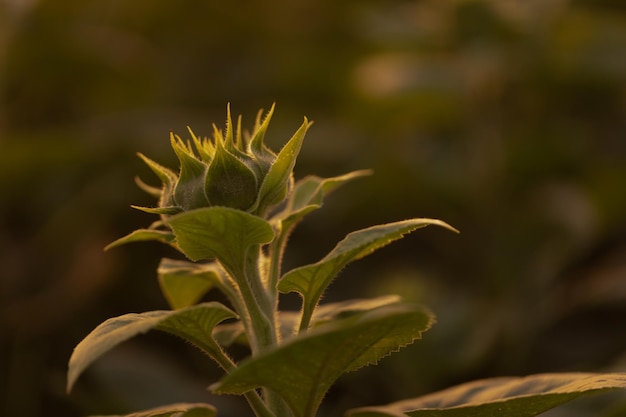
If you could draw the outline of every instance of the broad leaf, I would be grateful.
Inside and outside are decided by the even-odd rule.
[[[175,235],[179,247],[188,258],[194,261],[217,258],[230,273],[243,265],[247,250],[251,246],[270,242],[274,236],[273,228],[261,218],[239,210],[225,207],[209,207],[185,212],[168,218],[167,222],[171,227]]]
[[[403,304],[392,304],[361,313],[317,327],[300,337],[290,339],[272,350],[264,352],[241,363],[238,368],[211,387],[216,393],[231,393],[240,394],[259,387],[267,387],[282,397],[292,410],[295,417],[309,417],[313,416],[326,392],[340,375],[369,364],[374,364],[380,359],[420,338],[422,333],[430,327],[433,321],[432,314],[417,305]]]
[[[417,229],[430,225],[438,225],[452,230],[456,230],[441,220],[420,218],[370,227],[348,234],[345,239],[338,243],[334,249],[319,262],[294,269],[284,275],[277,286],[281,292],[297,292],[302,295],[303,301],[302,318],[302,328],[308,327],[309,320],[315,308],[323,293],[331,282],[344,267],[351,262],[359,259]]]
[[[92,416],[93,417],[213,417],[217,415],[217,411],[214,406],[208,404],[190,403],[181,403],[179,404],[175,404],[154,408],[147,410],[124,415]]]
[[[164,243],[171,244],[175,239],[174,234],[168,231],[157,230],[153,229],[140,229],[136,230],[125,236],[116,240],[105,247],[105,251],[106,250],[129,243],[133,242],[144,241],[152,241],[150,240],[158,241]]]
[[[178,309],[190,306],[196,304],[209,290],[215,286],[220,287],[223,285],[221,268],[214,263],[203,264],[165,258],[164,257],[161,261],[157,270],[158,278],[161,290],[168,303],[172,309]]]
[[[489,416],[528,417],[535,416],[584,394],[618,388],[626,388],[626,374],[554,373],[556,374],[541,374],[524,377],[513,377],[493,378],[471,382],[418,398],[401,401],[384,406],[367,407],[351,410],[346,415],[350,417],[485,417]]]
[[[68,393],[78,377],[90,364],[102,355],[119,344],[135,336],[153,329],[159,329],[176,335],[194,344],[213,358],[221,350],[211,336],[212,329],[223,320],[236,317],[235,313],[219,303],[211,302],[179,310],[167,311],[154,311],[137,314],[132,313],[109,319],[99,325],[76,346],[69,362],[67,387]]]

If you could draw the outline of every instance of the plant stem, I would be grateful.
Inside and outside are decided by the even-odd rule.
[[[257,391],[253,390],[244,393],[244,396],[257,417],[276,417],[276,413],[275,415],[263,400]],[[236,364],[219,348],[211,357],[228,373],[236,368]]]

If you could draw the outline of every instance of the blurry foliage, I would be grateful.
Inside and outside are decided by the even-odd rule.
[[[367,369],[349,376],[332,391],[327,415],[338,415],[350,405],[391,401],[481,376],[569,370],[625,370],[626,338],[621,330],[626,314],[626,10],[622,1],[556,0],[513,1],[427,0],[399,1],[197,2],[3,0],[0,4],[0,380],[0,415],[77,415],[119,407],[143,408],[165,401],[158,373],[185,382],[201,364],[191,352],[188,369],[176,376],[170,369],[155,369],[135,344],[110,356],[110,364],[131,360],[132,366],[97,366],[84,386],[68,399],[63,393],[65,365],[72,346],[96,323],[125,311],[163,308],[153,271],[163,249],[130,248],[103,254],[103,245],[143,223],[146,217],[126,207],[146,200],[131,181],[141,164],[133,153],[140,149],[156,160],[168,165],[168,130],[184,133],[188,124],[199,134],[208,134],[228,101],[251,122],[256,109],[277,102],[279,109],[267,141],[297,127],[285,122],[307,116],[316,121],[296,171],[331,176],[355,168],[374,168],[377,175],[352,186],[352,193],[332,199],[325,210],[307,220],[293,238],[291,259],[307,263],[329,249],[313,241],[332,242],[355,228],[416,216],[442,218],[463,231],[459,238],[435,233],[411,238],[347,269],[340,285],[362,288],[363,293],[398,292],[432,306],[440,320],[427,339],[383,363],[373,375]],[[111,368],[155,385],[154,396],[139,404],[107,381]],[[385,371],[405,380],[409,394],[385,382]],[[203,394],[189,392],[171,401],[192,401]],[[320,248],[320,254],[296,250],[309,245]],[[163,340],[164,354],[179,341]],[[363,381],[356,391],[347,379]],[[154,292],[138,292],[153,283]]]

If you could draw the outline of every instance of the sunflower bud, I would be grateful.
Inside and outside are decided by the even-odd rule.
[[[170,139],[171,145],[180,162],[180,169],[178,174],[140,154],[142,158],[164,184],[159,191],[138,181],[143,189],[159,198],[158,208],[137,208],[166,216],[184,211],[211,206],[223,206],[245,211],[263,217],[269,208],[281,202],[288,194],[293,183],[292,171],[305,134],[310,124],[306,119],[297,131],[277,155],[264,144],[264,137],[274,110],[274,105],[261,122],[260,111],[251,135],[243,135],[240,116],[234,129],[229,107],[227,114],[227,123],[224,133],[214,126],[213,138],[199,138],[190,130],[191,140],[186,142],[172,132]]]

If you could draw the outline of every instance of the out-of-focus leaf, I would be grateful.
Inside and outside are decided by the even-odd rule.
[[[172,309],[178,309],[190,306],[198,302],[212,287],[216,286],[220,287],[223,283],[219,266],[214,263],[209,263],[203,264],[165,258],[164,257],[161,261],[157,270],[160,287],[163,294]]]
[[[555,373],[533,375],[525,377],[503,377],[474,381],[421,397],[401,401],[384,406],[364,407],[348,411],[347,417],[480,417],[495,416],[518,417],[532,417],[588,393],[626,387],[626,374]]]
[[[401,297],[394,295],[388,295],[370,299],[355,299],[318,305],[313,314],[311,322],[311,327],[315,327],[336,319],[346,318],[353,314],[365,312],[385,305],[397,303],[401,302]],[[291,311],[281,311],[278,318],[280,326],[280,332],[283,339],[287,339],[297,333],[298,327],[298,322],[301,315],[299,312]]]
[[[429,329],[434,319],[431,313],[419,306],[408,304],[392,304],[354,315],[315,328],[297,338],[288,340],[274,349],[262,353],[241,363],[239,367],[211,387],[215,392],[241,394],[259,387],[267,387],[282,397],[292,410],[296,417],[313,417],[324,395],[337,378],[342,374],[376,362],[380,359],[420,338],[422,333]]]
[[[236,317],[235,313],[218,302],[210,302],[180,310],[166,311],[155,311],[140,313],[131,313],[109,319],[99,325],[76,346],[69,362],[67,386],[67,390],[70,391],[77,378],[90,364],[102,355],[119,344],[135,336],[153,329],[159,329],[176,335],[194,344],[213,358],[220,349],[211,336],[213,328],[220,322],[226,319]]]
[[[312,327],[322,324],[334,319],[346,318],[350,315],[374,309],[386,305],[401,302],[401,297],[394,295],[388,295],[370,299],[356,299],[319,305],[314,312],[312,320]],[[226,347],[236,342],[244,345],[248,343],[242,323],[239,321],[230,323],[224,323],[215,327],[213,336],[220,345]],[[279,332],[282,340],[286,340],[296,334],[300,313],[295,311],[280,311],[278,315]]]
[[[92,416],[93,417],[213,417],[217,415],[217,411],[214,406],[208,404],[192,403],[181,403],[179,404],[175,404],[154,408],[147,410],[124,415]]]

